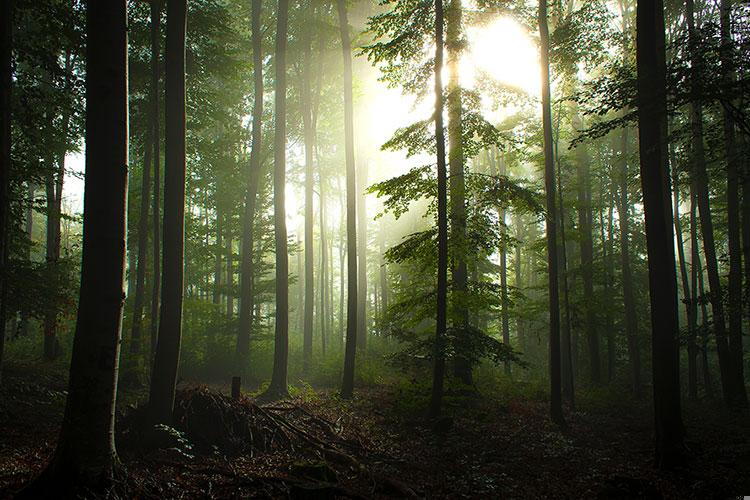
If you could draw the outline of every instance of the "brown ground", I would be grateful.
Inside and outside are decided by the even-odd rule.
[[[618,402],[581,404],[584,409],[568,414],[569,429],[562,433],[548,422],[546,404],[538,398],[520,398],[506,402],[474,395],[448,398],[450,417],[430,425],[404,404],[396,389],[379,388],[359,392],[352,402],[343,402],[330,392],[310,393],[257,410],[252,401],[222,402],[230,410],[261,412],[259,417],[270,418],[266,433],[275,432],[269,451],[259,452],[250,447],[241,452],[194,450],[187,456],[161,450],[140,452],[121,442],[121,457],[128,473],[118,486],[121,497],[156,498],[236,497],[275,498],[392,498],[396,497],[467,498],[724,498],[750,493],[750,422],[747,417],[709,409],[720,403],[705,402],[685,409],[690,459],[686,467],[672,472],[659,472],[653,467],[649,410]],[[64,382],[53,376],[31,378],[23,372],[8,368],[0,388],[0,499],[11,495],[42,469],[53,450],[64,403]]]

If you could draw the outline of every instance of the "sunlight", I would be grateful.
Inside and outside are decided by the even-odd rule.
[[[467,53],[461,62],[461,75],[464,85],[473,86],[478,73],[483,72],[503,83],[519,88],[531,95],[536,96],[540,94],[540,73],[537,46],[522,26],[511,18],[501,17],[486,25],[467,29],[467,33],[469,45]]]

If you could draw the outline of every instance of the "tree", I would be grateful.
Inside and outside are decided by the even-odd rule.
[[[52,460],[42,475],[28,490],[30,496],[46,494],[61,495],[76,488],[80,490],[106,488],[111,482],[118,463],[114,443],[114,417],[124,292],[128,140],[127,37],[126,1],[113,2],[90,2],[87,9],[86,102],[86,165],[85,169],[83,257],[80,296],[70,370],[68,394],[59,440]]]
[[[540,37],[543,134],[544,132],[544,171],[546,202],[546,228],[548,271],[549,315],[549,358],[551,418],[553,422],[559,425],[565,425],[562,409],[561,384],[560,318],[557,243],[557,227],[556,188],[553,149],[553,141],[551,117],[550,75],[549,60],[549,35],[546,0],[539,0],[538,21]]]
[[[242,235],[240,277],[239,326],[237,342],[237,352],[240,358],[240,368],[244,369],[246,360],[249,353],[249,344],[252,326],[253,308],[253,283],[254,279],[253,256],[253,225],[255,217],[257,192],[261,171],[262,115],[263,111],[263,66],[261,19],[261,12],[262,4],[261,0],[252,0],[251,25],[252,33],[254,98],[252,114],[252,138],[250,158],[247,175],[247,184],[245,193],[242,226]]]
[[[647,2],[642,0],[637,5],[636,24],[637,46],[636,52],[640,165],[647,244],[652,333],[653,392],[654,397],[656,462],[661,467],[670,467],[683,462],[683,429],[681,413],[679,374],[678,312],[672,212],[670,201],[667,130],[666,69],[664,13],[662,0]]]
[[[314,284],[314,254],[313,233],[314,221],[313,206],[314,184],[313,151],[314,134],[310,85],[311,73],[311,30],[309,26],[304,31],[304,44],[302,86],[302,109],[305,157],[304,246],[304,302],[303,325],[303,369],[306,374],[309,370],[312,357],[313,343]]]
[[[163,237],[164,241],[159,330],[149,395],[149,405],[152,422],[171,425],[182,329],[183,273],[184,249],[186,157],[185,152],[185,43],[187,8],[187,0],[167,0],[167,13],[165,93],[165,172]]]
[[[137,274],[131,334],[130,353],[135,356],[140,356],[142,348],[141,334],[145,291],[145,279],[147,263],[148,227],[150,192],[150,181],[152,161],[158,170],[159,158],[159,146],[153,144],[158,141],[157,116],[150,116],[146,132],[146,139],[144,143],[144,160],[141,187],[141,194],[140,217],[137,232]],[[160,20],[160,9],[156,1],[151,1],[151,34],[152,40],[151,55],[152,59],[151,64],[152,70],[150,114],[158,113],[159,106],[158,101],[158,35]],[[155,205],[154,218],[159,220],[158,205]],[[158,177],[155,176],[155,185],[158,190]]]
[[[357,262],[356,177],[354,153],[354,141],[351,45],[345,0],[337,0],[337,6],[344,64],[344,103],[346,163],[346,179],[347,205],[346,209],[347,237],[347,317],[346,340],[344,364],[344,374],[341,393],[343,398],[350,398],[353,391],[356,349],[357,345],[357,307],[358,291]],[[361,299],[366,301],[366,296]]]
[[[271,399],[287,396],[288,332],[288,256],[285,199],[286,175],[286,62],[288,19],[288,0],[278,0],[275,57],[275,119],[273,200],[274,210],[276,281],[275,290],[275,333],[273,370],[271,382],[265,395]]]
[[[443,122],[444,101],[442,79],[443,57],[443,34],[444,16],[442,0],[435,0],[435,39],[436,49],[434,61],[434,77],[435,109],[434,113],[436,140],[437,181],[438,185],[437,193],[438,203],[437,217],[438,221],[438,254],[437,277],[436,318],[435,337],[433,355],[433,373],[432,388],[429,411],[431,416],[436,417],[440,415],[441,411],[445,371],[445,341],[447,325],[447,283],[448,249],[447,178],[447,170],[445,156],[445,136]]]
[[[467,303],[467,287],[468,275],[466,257],[467,252],[466,229],[466,195],[462,115],[462,91],[459,81],[459,63],[462,51],[462,11],[461,0],[450,0],[445,16],[446,20],[446,39],[448,78],[446,102],[448,110],[448,162],[449,166],[451,243],[453,247],[452,282],[453,307],[455,311],[454,326],[456,330],[467,330],[469,323],[469,313]],[[472,364],[462,356],[455,356],[454,373],[464,384],[470,385],[472,381]]]
[[[3,0],[1,5],[2,21],[0,21],[0,183],[0,381],[2,376],[2,364],[5,344],[8,290],[7,273],[9,234],[9,183],[11,164],[11,123],[12,61],[12,51],[13,9],[12,0]]]
[[[152,206],[153,218],[152,222],[153,226],[152,256],[153,266],[150,319],[150,364],[152,364],[155,356],[158,333],[158,324],[160,295],[161,273],[161,184],[160,121],[160,93],[159,89],[160,67],[159,61],[160,49],[160,31],[162,0],[152,0],[150,5],[151,13],[151,80],[152,108],[151,112],[152,142],[153,151],[152,155],[153,163],[153,197]]]
[[[723,106],[723,127],[727,168],[727,224],[729,259],[728,304],[729,334],[727,347],[731,381],[731,394],[724,396],[732,407],[747,408],[748,402],[744,379],[742,328],[742,261],[739,187],[740,183],[741,161],[738,151],[735,129],[734,119],[728,106]],[[721,0],[720,5],[720,18],[721,48],[720,54],[723,77],[728,87],[732,85],[735,79],[733,59],[733,43],[730,22],[732,0]]]

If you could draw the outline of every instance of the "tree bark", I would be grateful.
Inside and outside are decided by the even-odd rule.
[[[272,398],[282,397],[288,395],[287,380],[288,352],[288,259],[285,199],[286,173],[286,62],[288,19],[288,0],[278,0],[275,58],[275,117],[274,162],[274,195],[273,199],[274,211],[276,280],[275,291],[275,333],[273,370],[271,382],[266,394]]]
[[[434,61],[434,79],[435,109],[434,113],[436,140],[437,188],[438,260],[437,266],[436,303],[436,326],[433,357],[433,373],[431,397],[429,405],[429,414],[433,417],[439,416],[441,412],[445,372],[445,347],[447,323],[447,279],[448,257],[448,225],[447,174],[444,127],[443,122],[444,103],[442,78],[443,60],[443,37],[444,23],[443,0],[435,0],[435,37],[436,49]]]
[[[748,402],[744,379],[742,327],[742,271],[740,205],[739,193],[741,168],[736,139],[734,119],[729,109],[723,106],[723,125],[725,148],[725,157],[727,165],[727,222],[729,265],[728,296],[728,315],[729,323],[728,354],[732,391],[730,403],[732,407],[744,408],[748,406]],[[732,0],[720,0],[720,26],[722,45],[720,54],[723,77],[727,87],[731,86],[735,79],[735,69],[732,61],[733,43],[731,29],[731,20]]]
[[[703,119],[702,106],[699,99],[701,93],[699,69],[702,65],[695,35],[691,39],[691,88],[693,100],[691,107],[691,128],[692,132],[691,145],[692,173],[700,217],[700,225],[709,285],[709,294],[713,315],[713,328],[716,341],[724,402],[731,407],[735,397],[735,385],[733,381],[730,355],[728,346],[721,284],[715,245],[713,223],[710,204],[708,178],[706,170],[703,140]],[[688,11],[692,14],[687,16],[690,24],[688,29],[694,33],[692,1],[687,0]]]
[[[681,416],[679,373],[678,312],[672,212],[670,204],[667,128],[666,71],[664,12],[662,1],[638,2],[636,21],[637,42],[638,110],[640,164],[648,258],[652,332],[652,358],[656,464],[660,467],[671,467],[683,462],[683,426]]]
[[[149,406],[151,421],[171,426],[181,340],[183,288],[185,193],[186,164],[185,149],[185,41],[187,10],[187,0],[167,0],[167,13],[165,93],[165,157],[163,274],[161,288],[161,305],[158,338],[149,394]]]
[[[341,394],[343,398],[349,398],[353,395],[356,349],[357,351],[357,321],[358,287],[357,262],[356,175],[354,147],[354,133],[351,44],[349,34],[349,28],[345,0],[337,0],[337,5],[344,66],[344,117],[345,139],[347,208],[346,213],[347,235],[347,322],[343,378]]]
[[[261,12],[262,6],[262,0],[252,0],[251,15],[252,44],[253,52],[253,75],[254,97],[252,113],[252,142],[247,174],[248,183],[245,190],[240,263],[239,327],[236,348],[238,368],[241,374],[246,367],[249,354],[249,347],[252,328],[254,307],[253,300],[254,269],[253,260],[253,230],[255,215],[256,199],[261,171],[261,155],[263,100],[263,68]]]
[[[583,288],[585,323],[589,356],[589,376],[592,383],[597,384],[601,382],[601,370],[599,333],[597,330],[596,317],[594,309],[593,255],[591,195],[590,160],[583,145],[579,145],[577,149],[578,217],[580,245],[581,273]],[[581,119],[577,119],[579,129],[583,128]]]
[[[314,177],[313,154],[314,132],[312,125],[312,110],[310,85],[311,73],[310,69],[311,61],[311,27],[307,26],[304,30],[304,35],[302,89],[302,110],[305,156],[305,191],[304,254],[304,314],[303,337],[303,373],[309,373],[312,360],[313,344],[314,296],[314,243],[313,239],[314,221],[313,203],[314,189]]]
[[[51,463],[31,489],[37,495],[50,494],[61,495],[63,491],[106,488],[112,481],[117,462],[114,439],[114,416],[124,292],[128,143],[127,58],[127,21],[125,1],[109,2],[91,2],[87,8],[86,151],[83,254],[80,296],[71,363],[67,401],[59,440]]]
[[[160,54],[160,31],[162,0],[152,0],[150,7],[151,27],[151,89],[152,101],[151,118],[153,155],[152,153],[154,174],[153,187],[154,192],[152,209],[153,215],[153,235],[152,250],[153,272],[150,319],[150,365],[152,365],[155,356],[158,333],[158,324],[160,297],[161,271],[161,177],[160,168],[161,161],[160,144],[160,92],[159,88],[160,68],[159,62]]]
[[[4,353],[6,331],[7,301],[9,288],[6,274],[8,258],[9,230],[9,184],[11,165],[11,123],[12,61],[13,0],[3,0],[0,9],[0,48],[0,271],[0,325],[0,382],[2,378],[2,365]]]
[[[365,193],[367,185],[367,179],[368,171],[366,162],[361,162],[359,170],[357,173],[357,183],[358,187],[357,198],[358,240],[357,239],[358,265],[358,308],[357,317],[358,321],[357,328],[358,335],[357,342],[357,347],[361,352],[365,352],[367,345],[367,340],[368,332],[367,328],[368,310],[367,267],[367,222],[366,199]]]
[[[468,275],[466,259],[466,222],[464,160],[462,137],[462,101],[459,77],[459,63],[462,51],[462,11],[461,0],[451,0],[445,13],[448,80],[446,102],[448,110],[448,137],[449,149],[448,153],[450,196],[450,215],[452,263],[452,296],[456,306],[456,330],[468,328],[469,314],[466,299]],[[465,385],[471,385],[473,381],[471,364],[464,356],[456,355],[454,363],[454,373]],[[457,337],[456,342],[461,342]]]
[[[557,217],[555,176],[551,114],[550,70],[549,61],[549,36],[546,0],[539,0],[538,21],[540,36],[540,51],[543,129],[544,141],[544,174],[547,212],[546,217],[546,229],[548,272],[549,314],[549,363],[550,385],[550,411],[552,422],[563,427],[565,423],[562,410],[561,381],[560,320],[557,243]]]

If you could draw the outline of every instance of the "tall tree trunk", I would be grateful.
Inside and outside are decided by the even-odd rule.
[[[577,171],[578,219],[580,244],[581,274],[583,286],[585,325],[589,355],[589,375],[592,383],[597,384],[601,382],[601,370],[599,332],[597,330],[596,317],[594,309],[593,257],[591,193],[590,160],[583,144],[577,147]],[[576,117],[577,129],[583,129],[582,119]]]
[[[138,358],[142,349],[141,331],[142,327],[145,290],[145,277],[147,264],[148,226],[150,194],[150,181],[152,157],[152,149],[151,145],[153,128],[147,126],[147,138],[144,145],[144,160],[141,187],[140,217],[138,222],[136,285],[130,344],[130,354]]]
[[[368,303],[367,276],[367,218],[365,190],[366,192],[368,171],[366,162],[361,162],[357,177],[358,190],[357,195],[357,200],[358,238],[357,242],[358,262],[358,308],[357,317],[358,321],[357,328],[358,335],[357,342],[357,347],[361,352],[365,352],[367,345],[367,324],[368,314],[367,307]]]
[[[274,211],[276,278],[275,295],[275,333],[273,370],[271,382],[266,394],[272,398],[285,396],[289,393],[287,388],[288,344],[288,256],[285,199],[286,173],[286,62],[288,19],[288,0],[278,0],[275,58],[275,104],[274,175]]]
[[[325,220],[325,195],[323,181],[323,176],[319,172],[320,181],[319,185],[320,197],[319,215],[320,239],[320,248],[321,252],[320,261],[320,279],[319,294],[320,304],[319,309],[320,331],[322,355],[325,356],[327,348],[327,296],[327,276],[328,272],[327,247],[327,238]]]
[[[695,254],[698,278],[698,286],[701,309],[701,330],[702,334],[701,343],[701,361],[704,389],[710,400],[714,397],[714,393],[710,375],[708,356],[709,326],[709,318],[706,304],[704,299],[706,295],[705,291],[704,282],[703,270],[700,257],[700,253],[697,250]]]
[[[382,319],[387,311],[389,299],[388,291],[387,263],[384,257],[385,253],[385,241],[386,237],[385,228],[385,223],[381,219],[379,241],[380,265],[380,280],[381,302],[381,313],[379,317]]]
[[[700,267],[699,261],[700,259],[697,239],[696,200],[691,183],[690,192],[690,238],[691,260],[691,281],[690,288],[691,294],[687,303],[689,305],[688,312],[688,324],[693,326],[688,335],[688,395],[691,400],[696,400],[698,396],[697,387],[697,357],[698,351],[697,340],[698,284],[698,270]]]
[[[0,9],[0,59],[0,271],[0,315],[0,382],[2,378],[2,366],[4,351],[6,331],[7,301],[9,288],[6,274],[8,258],[9,230],[9,184],[11,165],[11,123],[12,59],[13,0],[3,0]],[[30,184],[29,189],[33,191]]]
[[[574,346],[577,350],[577,341],[573,342],[571,335],[571,320],[570,291],[568,279],[568,265],[566,229],[566,215],[563,197],[562,180],[562,167],[557,150],[557,140],[553,150],[557,167],[557,192],[559,208],[558,217],[558,226],[560,230],[560,237],[558,261],[561,273],[563,301],[562,318],[561,358],[562,397],[568,401],[571,407],[575,407],[575,368],[577,360],[574,356]],[[558,113],[558,129],[560,113]]]
[[[314,133],[312,122],[312,110],[310,85],[311,73],[311,27],[307,26],[304,30],[304,44],[302,86],[302,108],[305,161],[304,256],[304,315],[303,338],[303,372],[308,374],[312,362],[313,340],[314,290],[314,243],[313,239],[314,217],[313,207],[314,183],[313,149]],[[314,6],[312,14],[314,17]]]
[[[261,11],[262,7],[262,0],[252,0],[251,15],[252,44],[253,52],[253,91],[254,97],[252,113],[252,142],[247,174],[248,183],[245,190],[240,263],[239,327],[236,348],[238,369],[242,372],[246,368],[249,351],[254,309],[253,298],[254,271],[253,260],[253,233],[255,214],[256,199],[261,172],[261,156],[263,97],[263,68]]]
[[[46,181],[47,209],[46,254],[46,261],[51,270],[57,270],[60,258],[61,242],[62,193],[65,173],[65,158],[67,151],[67,140],[70,116],[68,111],[64,111],[62,117],[62,128],[61,133],[65,143],[55,159],[52,155],[48,159],[50,173]],[[53,360],[57,358],[59,353],[59,342],[56,336],[57,330],[58,313],[56,304],[52,304],[46,311],[44,323],[44,345],[43,354],[45,360]],[[68,91],[70,87],[71,59],[71,50],[67,49],[65,58],[64,75],[64,91]],[[52,166],[56,161],[56,169]]]
[[[452,294],[457,304],[457,324],[453,326],[460,330],[468,327],[469,317],[468,308],[464,305],[466,301],[468,273],[466,259],[466,223],[464,157],[462,139],[462,99],[459,78],[459,64],[462,51],[462,9],[461,0],[450,0],[445,14],[448,79],[446,103],[448,110],[448,137],[449,149],[448,154],[450,193],[450,215],[452,258]],[[466,386],[472,384],[472,368],[468,359],[458,354],[455,358],[454,373]]]
[[[729,261],[728,302],[729,335],[728,340],[728,357],[732,389],[730,406],[744,408],[748,406],[748,401],[744,378],[742,327],[742,266],[740,222],[740,205],[739,192],[741,164],[736,141],[734,119],[728,107],[723,106],[723,124],[727,170],[727,222]],[[720,54],[723,77],[727,87],[731,86],[735,79],[735,70],[732,62],[733,43],[731,29],[732,0],[720,0],[720,26],[722,45]]]
[[[637,318],[630,255],[630,206],[628,188],[628,128],[623,128],[621,135],[620,160],[620,171],[619,175],[620,187],[618,212],[619,216],[623,297],[625,313],[625,331],[627,342],[630,367],[631,388],[635,397],[640,397],[642,389],[640,355]]]
[[[546,227],[549,299],[549,364],[550,386],[550,409],[552,421],[561,426],[565,425],[562,409],[561,382],[560,319],[557,243],[557,217],[555,176],[551,114],[550,70],[549,61],[549,36],[546,0],[539,0],[538,21],[540,36],[540,51],[543,131],[544,135],[544,157],[545,169],[544,173],[547,211],[546,216]]]
[[[351,44],[349,34],[349,27],[345,0],[337,0],[337,5],[344,66],[343,90],[344,98],[344,118],[345,138],[347,207],[346,211],[347,239],[347,322],[343,377],[341,394],[343,398],[350,398],[353,394],[356,350],[357,350],[357,318],[358,290],[357,261],[356,176],[354,144],[352,69]]]
[[[708,178],[706,170],[703,140],[703,123],[702,108],[699,98],[701,94],[699,69],[702,65],[697,45],[698,41],[693,33],[691,40],[691,90],[693,94],[693,101],[691,105],[691,122],[692,126],[691,151],[693,181],[697,198],[705,260],[708,276],[710,299],[713,315],[713,329],[716,340],[723,395],[726,404],[732,405],[735,397],[735,386],[732,376],[731,361],[728,345],[722,291],[714,238],[713,223],[710,204]],[[694,33],[694,15],[691,0],[687,0],[689,30]]]
[[[679,195],[679,176],[673,161],[672,164],[674,225],[678,255],[679,273],[681,280],[683,295],[683,300],[686,310],[687,326],[689,339],[693,338],[695,329],[694,318],[691,313],[693,308],[691,301],[691,293],[687,268],[683,237],[683,232],[679,208],[680,204]],[[689,370],[688,383],[689,388],[688,393],[690,398],[695,399],[692,371],[694,367],[694,361],[693,344],[692,340],[688,340],[688,366]],[[669,158],[675,158],[671,153]]]
[[[437,190],[438,259],[437,268],[436,326],[433,357],[433,373],[431,397],[429,405],[429,414],[434,417],[439,416],[441,412],[445,371],[445,347],[447,323],[447,279],[448,257],[448,227],[447,174],[444,127],[443,122],[444,103],[442,79],[443,59],[443,37],[444,23],[443,0],[435,0],[435,29],[436,51],[434,61],[434,79],[435,107],[434,114],[436,138]]]
[[[516,235],[517,243],[515,249],[514,268],[515,278],[514,285],[519,292],[523,288],[522,277],[522,256],[523,232],[522,221],[520,215],[514,215],[514,223],[516,227]],[[523,319],[521,314],[516,314],[516,334],[521,352],[525,353],[526,345]]]
[[[612,167],[610,167],[610,180],[608,196],[607,223],[606,240],[605,238],[605,223],[603,213],[601,222],[602,242],[604,255],[605,271],[604,295],[607,302],[611,304],[613,299],[613,291],[612,286],[614,274],[614,199],[616,187],[612,174]],[[605,326],[607,334],[607,374],[609,383],[613,382],[615,377],[616,353],[616,341],[614,324],[614,320],[611,307],[605,307]]]
[[[164,242],[159,331],[150,388],[149,400],[150,418],[155,423],[171,425],[182,330],[182,320],[185,205],[186,160],[185,153],[185,43],[187,8],[187,0],[167,0],[167,26],[165,59],[166,63],[165,84],[165,160],[164,211]]]
[[[84,232],[80,297],[70,369],[68,394],[60,436],[52,461],[31,490],[30,496],[62,495],[102,488],[111,484],[117,463],[114,439],[114,416],[124,292],[128,144],[127,77],[127,21],[125,1],[109,2],[91,2],[87,8],[86,155],[83,228]]]
[[[150,322],[150,367],[153,363],[156,348],[158,333],[158,324],[160,297],[161,271],[161,210],[160,135],[160,93],[159,88],[160,66],[159,62],[160,52],[160,29],[162,0],[151,0],[150,10],[151,24],[150,30],[151,34],[151,117],[154,179],[153,184],[154,195],[152,208],[153,216],[153,232],[152,251],[153,271]]]
[[[212,296],[212,303],[218,306],[221,302],[221,294],[223,267],[222,256],[225,250],[223,242],[222,225],[222,214],[217,206],[216,211],[216,217],[215,226],[216,232],[215,236],[214,267],[214,272]],[[217,192],[215,196],[219,196]]]
[[[652,362],[655,423],[656,464],[661,467],[670,467],[683,462],[683,428],[681,416],[679,373],[678,312],[672,212],[670,204],[667,128],[666,72],[664,9],[661,0],[646,3],[638,2],[636,15],[637,35],[638,114],[641,180],[643,195],[648,258],[652,332]]]
[[[227,319],[232,319],[234,315],[234,254],[233,239],[231,229],[231,217],[227,217],[227,222],[228,228],[227,226],[226,243],[226,295],[226,313]]]

